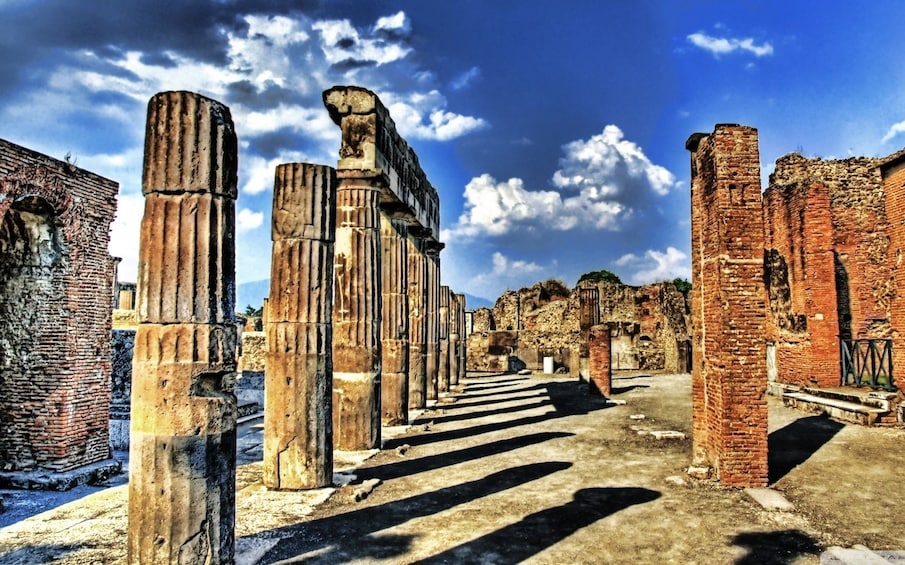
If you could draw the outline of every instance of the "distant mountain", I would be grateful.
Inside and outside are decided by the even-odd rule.
[[[270,279],[261,280],[248,282],[237,285],[236,296],[236,309],[238,313],[243,313],[249,305],[256,309],[261,308],[263,304],[264,299],[269,296]]]
[[[270,279],[261,280],[248,282],[237,285],[236,309],[238,313],[244,312],[249,305],[256,309],[261,307],[265,298],[269,295]],[[484,307],[492,308],[494,303],[487,299],[475,296],[466,293],[466,306],[468,310],[473,310],[477,308]]]
[[[484,307],[491,308],[494,306],[494,302],[484,298],[475,296],[465,293],[466,301],[466,310],[474,310],[478,308]]]

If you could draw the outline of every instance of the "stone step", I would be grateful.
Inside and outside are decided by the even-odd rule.
[[[889,410],[854,402],[801,392],[787,392],[782,395],[783,403],[787,406],[825,413],[831,417],[840,420],[869,426],[875,424],[883,415],[887,414]]]
[[[896,392],[890,392],[851,387],[829,388],[803,387],[802,392],[816,396],[828,398],[843,401],[857,403],[887,411],[891,410],[897,398]]]

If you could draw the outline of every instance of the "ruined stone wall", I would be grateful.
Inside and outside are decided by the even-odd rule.
[[[474,310],[473,315],[473,326],[471,330],[473,332],[487,332],[496,330],[492,310],[485,307]]]
[[[538,369],[546,356],[553,356],[557,365],[577,374],[576,352],[583,341],[580,326],[580,288],[573,289],[566,297],[550,291],[547,283],[539,283],[531,287],[504,293],[497,301],[493,310],[475,310],[475,337],[468,340],[470,370],[487,370],[490,365],[501,366],[495,355],[490,355],[491,361],[485,361],[486,337],[496,328],[500,331],[513,331],[506,328],[521,328],[512,354],[529,368]],[[614,332],[613,369],[639,369],[676,372],[680,367],[677,343],[686,343],[688,339],[688,310],[685,297],[671,282],[635,287],[614,283],[583,283],[582,288],[597,287],[600,296],[599,319],[601,323],[611,323]]]
[[[905,254],[905,150],[891,156],[879,166],[885,193],[885,206],[889,228],[888,233],[890,243],[888,253],[888,260],[894,279],[894,292],[890,298],[890,314],[891,336],[894,340],[893,353],[893,382],[901,393],[905,393],[905,344],[900,340],[905,333],[905,266],[903,266],[903,254]]]
[[[110,226],[115,212],[118,184],[89,172],[0,139],[0,321],[5,329],[0,338],[0,463],[5,470],[46,470],[61,471],[109,458],[109,448],[111,304],[115,264],[107,252]]]

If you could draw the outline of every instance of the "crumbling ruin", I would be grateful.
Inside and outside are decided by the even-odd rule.
[[[557,367],[575,376],[581,374],[587,379],[587,367],[582,368],[580,359],[587,359],[587,329],[602,322],[608,324],[612,334],[611,355],[612,370],[641,370],[663,372],[683,372],[687,370],[688,314],[685,296],[671,283],[660,283],[636,287],[610,282],[583,282],[571,291],[556,281],[546,281],[518,291],[508,291],[498,299],[493,309],[479,308],[473,313],[473,331],[467,338],[467,369],[472,370],[497,371],[516,370],[527,367],[536,370],[542,368],[543,357],[552,357]],[[582,322],[582,299],[590,320]]]
[[[0,337],[0,467],[0,482],[31,488],[42,486],[36,477],[45,476],[43,487],[66,488],[52,479],[53,474],[91,465],[96,469],[117,466],[110,458],[108,423],[110,414],[111,310],[115,264],[107,252],[118,184],[82,169],[0,139],[0,316],[4,329]]]

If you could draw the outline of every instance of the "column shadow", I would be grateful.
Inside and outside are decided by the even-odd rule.
[[[733,545],[748,548],[748,553],[734,562],[737,565],[784,565],[793,563],[797,558],[806,555],[819,555],[822,549],[816,540],[808,534],[798,530],[786,530],[770,532],[746,532],[738,534],[731,539]]]
[[[538,396],[534,396],[540,401],[530,404],[523,404],[512,406],[481,411],[467,412],[461,412],[449,415],[434,416],[429,419],[435,424],[482,418],[495,415],[508,414],[545,406],[551,405],[550,401]],[[496,404],[513,401],[512,399],[508,398]],[[522,400],[529,400],[527,398]]]
[[[464,544],[446,550],[429,558],[415,562],[420,565],[431,565],[449,563],[477,563],[516,564],[552,546],[579,530],[628,507],[653,501],[661,496],[660,492],[638,487],[583,488],[574,494],[573,500],[561,506],[543,510],[527,516],[521,520]]]
[[[24,547],[4,553],[0,553],[0,563],[14,563],[18,565],[43,565],[47,563],[56,562],[68,555],[82,549],[90,549],[95,546],[80,544],[43,544],[41,545]]]
[[[373,478],[378,478],[384,481],[428,471],[486,457],[555,439],[574,436],[571,432],[542,432],[509,438],[476,446],[419,458],[392,463],[358,468],[354,473],[356,477],[356,483]]]
[[[569,468],[573,464],[568,462],[546,462],[525,465],[496,472],[482,478],[392,502],[279,528],[265,533],[268,539],[276,535],[283,538],[264,554],[262,562],[270,563],[285,559],[295,562],[330,564],[368,558],[387,558],[404,554],[409,548],[410,540],[409,536],[375,536],[369,535],[416,518],[439,513],[464,503],[507,490]],[[370,542],[375,542],[379,540],[372,548]]]
[[[830,441],[845,425],[835,421],[824,415],[815,415],[801,418],[769,434],[768,439],[768,484],[774,484],[796,467],[806,461],[824,445]]]
[[[499,396],[502,397],[498,399],[480,400],[474,402],[467,401],[477,395],[460,396],[455,403],[449,404],[443,404],[436,407],[438,408],[447,411],[473,407],[494,405],[506,402],[538,398],[538,394],[529,392],[532,389],[519,389],[519,392],[525,391],[529,394],[515,394],[504,396],[506,392],[497,393],[487,396]]]
[[[585,414],[610,407],[605,398],[597,398],[589,396],[584,388],[575,382],[553,382],[540,385],[546,392],[553,407],[552,411],[539,415],[525,417],[439,432],[431,432],[414,435],[401,436],[388,440],[384,444],[384,449],[394,449],[402,445],[412,446],[463,438],[542,422],[567,416]],[[424,420],[418,419],[415,423],[426,423],[432,420],[428,416]]]

